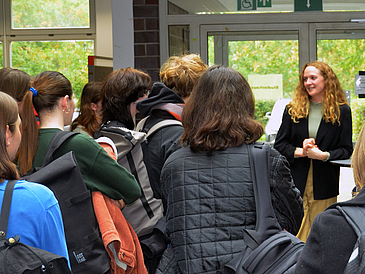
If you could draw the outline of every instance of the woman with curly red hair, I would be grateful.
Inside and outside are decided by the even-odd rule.
[[[337,201],[337,196],[339,192],[339,173],[340,167],[330,163],[329,160],[347,159],[351,156],[353,148],[352,143],[352,125],[351,110],[347,102],[346,97],[337,77],[329,65],[319,61],[315,61],[304,64],[299,77],[299,82],[292,102],[288,104],[283,114],[282,123],[277,135],[274,147],[289,161],[294,182],[300,191],[303,198],[304,216],[300,230],[297,235],[301,240],[306,241],[314,219],[316,215]]]

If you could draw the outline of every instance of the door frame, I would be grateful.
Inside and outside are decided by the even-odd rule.
[[[211,25],[200,25],[200,37],[201,45],[200,54],[208,60],[208,35],[216,34],[218,39],[215,42],[215,49],[221,49],[221,51],[215,51],[215,63],[218,64],[228,65],[228,41],[237,40],[241,40],[240,35],[246,36],[248,41],[255,41],[249,37],[257,37],[257,39],[268,40],[272,37],[272,39],[279,38],[280,40],[280,32],[283,32],[283,37],[287,35],[286,32],[291,32],[293,31],[298,33],[299,53],[299,69],[306,63],[312,61],[317,60],[317,45],[318,31],[327,31],[329,36],[331,36],[331,32],[339,38],[343,39],[347,38],[351,39],[364,35],[360,38],[365,39],[365,23],[346,22],[348,23],[291,23],[269,24],[249,24]],[[351,30],[361,30],[360,34],[354,36],[353,34],[345,32]]]
[[[200,27],[201,49],[201,56],[208,59],[208,34],[218,33],[222,34],[220,41],[215,41],[222,50],[221,52],[214,52],[219,55],[215,59],[216,63],[226,65],[228,65],[228,52],[223,52],[227,49],[228,41],[232,39],[241,32],[245,33],[245,35],[251,34],[258,38],[267,38],[270,36],[276,36],[280,37],[280,32],[284,33],[293,31],[298,33],[299,55],[299,65],[300,67],[309,61],[309,42],[307,38],[308,36],[308,24],[302,23],[296,23],[294,24],[246,24],[243,26],[239,24],[231,25],[203,25]],[[272,35],[267,33],[272,32]]]
[[[168,0],[159,0],[160,36],[160,61],[161,65],[169,58],[168,25],[188,25],[190,29],[189,42],[190,40],[190,53],[195,53],[200,54],[204,62],[208,62],[207,36],[207,32],[223,31],[228,32],[233,29],[239,29],[242,31],[249,29],[258,31],[261,29],[256,26],[260,26],[262,31],[275,29],[273,26],[278,27],[284,30],[299,30],[299,64],[301,65],[316,59],[314,52],[315,51],[316,35],[314,34],[309,35],[314,29],[341,28],[345,25],[351,29],[365,29],[364,19],[365,15],[365,11],[357,12],[329,12],[315,11],[309,12],[267,13],[225,14],[212,14],[198,15],[194,14],[174,15],[168,15]]]
[[[317,45],[318,31],[338,32],[338,38],[346,38],[353,39],[352,34],[347,34],[344,32],[351,30],[362,30],[363,35],[362,39],[365,39],[365,22],[358,23],[356,22],[346,22],[344,23],[313,23],[309,24],[309,53],[310,61],[317,60]]]

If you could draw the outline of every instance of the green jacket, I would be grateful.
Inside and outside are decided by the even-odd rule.
[[[56,159],[70,151],[74,151],[76,159],[78,164],[87,188],[91,191],[99,191],[111,198],[116,200],[123,199],[126,204],[131,204],[141,196],[140,187],[132,174],[110,157],[100,145],[91,138],[84,136],[81,133],[65,141],[55,153]],[[53,129],[39,129],[38,145],[38,149],[35,157],[33,161],[33,167],[41,167],[50,142],[55,133],[61,129],[51,128]]]

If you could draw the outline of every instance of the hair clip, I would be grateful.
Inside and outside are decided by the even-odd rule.
[[[38,91],[33,87],[32,86],[29,90],[33,93],[33,97],[36,97],[38,93]]]

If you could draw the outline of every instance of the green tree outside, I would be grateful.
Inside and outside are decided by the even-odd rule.
[[[12,67],[22,70],[33,76],[43,71],[58,71],[65,75],[71,82],[76,98],[79,98],[84,85],[88,82],[88,55],[93,55],[94,50],[93,41],[86,41],[56,41],[14,42],[11,44],[12,60]]]
[[[247,79],[249,74],[257,74],[261,75],[270,74],[283,74],[283,89],[284,97],[287,98],[292,97],[293,92],[297,83],[297,76],[299,72],[298,41],[286,40],[282,40],[278,41],[233,41],[229,43],[229,66],[238,70]]]
[[[83,87],[88,81],[88,55],[94,55],[94,42],[90,40],[61,40],[57,41],[28,41],[12,42],[11,46],[12,62],[11,67],[23,70],[32,76],[44,71],[49,70],[58,71],[64,74],[71,82],[76,98],[79,98],[81,92]],[[29,0],[25,1],[21,0],[12,0],[12,23],[14,29],[33,28],[39,29],[48,28],[84,28],[90,26],[89,0]]]
[[[55,0],[12,0],[12,10],[13,28],[62,28],[85,27],[90,27],[89,0],[61,0],[63,1]]]

